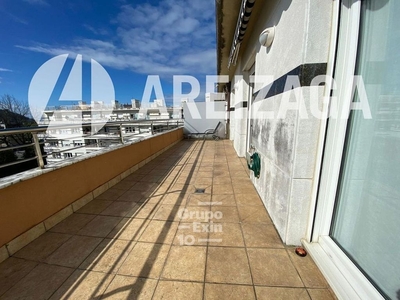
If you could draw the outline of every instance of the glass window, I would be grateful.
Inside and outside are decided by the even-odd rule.
[[[400,257],[399,253],[400,239],[400,49],[400,0],[362,0],[359,46],[357,60],[356,75],[362,75],[373,119],[364,119],[362,111],[352,111],[349,121],[336,202],[336,206],[331,231],[331,237],[346,253],[384,296],[395,299],[400,299]],[[361,101],[357,92],[352,101]]]

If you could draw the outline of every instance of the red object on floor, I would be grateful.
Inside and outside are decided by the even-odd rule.
[[[300,256],[303,257],[304,257],[308,254],[307,253],[305,249],[301,247],[297,247],[295,250],[295,253]]]

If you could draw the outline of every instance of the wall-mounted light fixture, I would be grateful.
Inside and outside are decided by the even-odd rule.
[[[261,45],[261,46],[268,47],[266,48],[270,47],[274,39],[275,33],[275,27],[270,27],[262,31],[259,37],[259,41]]]

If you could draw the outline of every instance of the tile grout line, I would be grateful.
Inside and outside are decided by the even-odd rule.
[[[257,295],[255,286],[254,281],[254,277],[253,277],[251,265],[249,255],[247,250],[247,246],[245,236],[244,236],[242,224],[240,214],[237,203],[236,198],[236,194],[234,190],[234,194],[233,194],[236,205],[237,210],[239,217],[239,225],[243,240],[244,245],[244,249],[245,251],[248,264],[249,271],[250,273],[254,298],[257,299]],[[232,181],[232,176],[231,178],[231,183]]]
[[[134,244],[132,248],[126,256],[121,263],[121,264],[115,271],[115,273],[110,273],[113,272],[112,270],[108,272],[101,272],[99,273],[104,273],[112,276],[113,277],[109,282],[107,286],[104,290],[102,294],[103,295],[104,293],[115,278],[117,276],[118,272],[122,265],[126,260],[129,255],[133,250],[138,241],[130,240],[130,241],[129,245]],[[107,237],[108,235],[107,236],[103,238],[100,242],[93,250],[90,254],[83,259],[81,264],[76,268],[74,272],[72,272],[70,276],[57,288],[51,296],[59,290],[62,286],[77,270],[81,270],[84,272],[97,272],[89,269],[79,269],[79,268],[84,262],[95,250]],[[110,239],[112,240],[111,245],[107,245],[108,249],[119,239]],[[117,227],[119,223],[118,222],[110,231],[110,233]],[[144,233],[145,229],[144,229],[138,238],[138,240],[143,233]],[[146,227],[147,228],[150,222],[149,222]],[[97,214],[98,217],[101,214]],[[122,217],[121,222],[123,218],[124,217]]]
[[[157,208],[154,212],[154,213],[148,220],[149,221],[146,227],[140,234],[137,238],[137,241],[135,242],[135,246],[133,246],[130,252],[126,256],[124,260],[116,271],[114,278],[115,278],[124,263],[128,258],[128,257],[133,251],[135,247],[140,241],[139,242],[140,237],[144,234],[145,230],[147,229],[154,217],[158,210],[160,209],[162,201],[164,196],[162,196],[159,202],[156,203]],[[155,291],[158,284],[159,278],[154,280],[158,281],[157,282],[152,296],[154,296]],[[143,203],[142,203],[141,207],[148,203],[148,201]],[[131,276],[136,278],[140,278],[142,277],[135,276]],[[135,219],[135,216],[134,216],[130,219]],[[146,278],[145,280],[149,278],[147,277],[143,277],[141,278]],[[158,244],[156,243],[148,243],[151,244]],[[166,176],[170,173],[166,174],[164,175]],[[112,281],[110,281],[109,285],[110,285]],[[162,183],[166,181],[164,179],[164,181]],[[158,185],[159,186],[161,183],[158,184]],[[146,221],[147,219],[147,218],[145,219]],[[105,292],[107,290],[106,288]]]
[[[173,244],[178,230],[180,221],[179,223],[178,221],[178,227],[173,237],[170,245],[169,246],[168,252],[165,259],[155,286],[151,299],[155,298],[154,297],[160,281],[162,280],[162,275],[164,271],[165,267],[169,257],[170,257],[171,249],[172,248],[174,244]],[[179,172],[186,167],[191,156],[195,153],[195,149],[197,148],[199,142],[196,141],[196,145],[193,147],[188,147],[185,151],[185,152],[190,149],[191,150],[191,154],[189,156],[186,160],[184,164],[180,166],[180,171],[178,171],[178,174],[180,174]],[[185,208],[187,204],[188,203],[186,203]]]
[[[210,232],[207,232],[206,254],[205,258],[204,273],[203,292],[202,296],[203,298],[201,299],[205,300],[206,294],[206,283],[207,275],[208,257],[209,249],[210,241],[209,243],[210,236]],[[213,200],[212,201],[213,196],[213,186],[214,178],[214,174],[213,172],[211,179],[211,203]],[[213,165],[215,162],[215,145],[214,148],[214,152]],[[210,203],[209,209],[212,210],[212,207]]]

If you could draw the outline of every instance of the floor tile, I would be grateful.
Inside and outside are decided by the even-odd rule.
[[[151,174],[150,173],[148,174],[139,180],[142,182],[145,182],[158,183],[162,181],[163,177],[163,176]]]
[[[178,226],[178,222],[162,221],[156,220],[152,220],[144,231],[138,241],[146,242],[159,243],[171,244],[175,235]]]
[[[256,299],[315,299],[336,299],[324,278],[309,256],[302,258],[295,255],[292,247],[285,249],[250,178],[246,160],[238,157],[230,141],[200,141],[180,143],[121,181],[14,255],[30,260],[12,257],[0,264],[0,298],[47,299],[83,299],[87,298],[122,299]],[[195,194],[195,188],[206,188],[205,194]]]
[[[183,208],[178,212],[180,216],[180,221],[183,222],[187,223],[192,222],[209,222],[210,220],[214,220],[212,211],[211,210],[209,206],[188,206],[184,208]]]
[[[241,300],[245,299],[248,300],[256,299],[255,296],[253,286],[245,285],[240,285],[214,284],[206,283],[205,286],[204,300],[218,300],[222,299],[237,300]]]
[[[174,245],[185,246],[201,245],[205,246],[208,244],[209,230],[209,223],[200,223],[194,222],[190,223],[183,223],[181,222],[178,227],[173,243]]]
[[[184,300],[201,300],[203,296],[203,284],[199,283],[190,282],[168,281],[159,281],[159,282],[154,295],[153,300],[165,299]]]
[[[161,204],[164,197],[164,193],[159,195],[154,195],[145,199],[144,199],[143,203],[148,204]]]
[[[204,276],[206,260],[206,247],[197,246],[193,247],[187,246],[172,246],[171,248],[161,277],[168,279],[191,281],[204,281]]]
[[[238,208],[240,220],[243,223],[259,223],[259,222],[263,223],[272,224],[272,222],[266,210],[264,209],[260,209],[259,207],[255,206],[240,206],[236,207]]]
[[[307,289],[310,296],[312,300],[333,300],[337,299],[330,291],[329,289]]]
[[[287,300],[291,299],[302,300],[310,300],[310,298],[305,288],[290,288],[268,287],[263,287],[257,286],[255,287],[257,298],[259,300]]]
[[[112,187],[115,189],[118,189],[125,190],[125,191],[131,188],[135,183],[136,182],[130,181],[125,181],[123,180],[121,181]]]
[[[233,194],[233,189],[231,184],[230,183],[227,183],[223,184],[213,184],[212,191],[213,194],[216,195],[224,195],[229,194],[229,195]]]
[[[133,240],[137,241],[143,232],[146,228],[149,222],[149,221],[145,219],[141,219],[123,218],[114,228],[107,236],[109,238],[127,240]]]
[[[180,208],[181,210],[180,206],[165,204],[161,204],[154,216],[153,219],[153,220],[157,220],[180,221],[180,216],[178,212],[179,212]]]
[[[187,198],[187,197],[195,192],[195,186],[192,184],[179,184],[177,183],[172,186],[171,191],[176,192],[182,193],[181,194],[182,196]],[[212,191],[207,191],[210,192]]]
[[[206,270],[206,281],[213,283],[221,283],[252,284],[249,266],[246,253],[244,248],[235,248],[213,247],[208,247],[208,254]]]
[[[246,245],[248,247],[255,247],[276,248],[284,248],[283,244],[274,226],[269,224],[261,223],[242,223],[242,228]]]
[[[186,203],[186,199],[189,197],[178,192],[174,192],[176,193],[169,193],[165,194],[162,200],[162,204],[171,205],[175,205],[179,206],[187,204]]]
[[[218,179],[219,178],[231,178],[231,175],[228,169],[224,170],[216,170],[213,172],[213,176],[214,180]],[[214,185],[216,182],[215,180]],[[232,192],[233,194],[233,189]]]
[[[49,256],[46,260],[47,263],[57,265],[76,268],[83,262],[86,258],[97,246],[102,240],[102,238],[81,236],[73,236],[59,248]]]
[[[233,195],[212,195],[212,206],[235,206],[236,208],[236,203],[235,199]]]
[[[239,216],[237,208],[233,206],[216,206],[212,206],[212,208],[211,209],[215,218],[213,220],[214,222],[233,223],[239,223]]]
[[[115,201],[104,210],[100,213],[100,215],[111,216],[123,217],[127,216],[130,212],[135,212],[134,208],[138,208],[140,205],[136,203],[132,202],[127,202]]]
[[[145,192],[146,191],[155,191],[157,186],[157,184],[156,183],[148,182],[137,182],[136,184],[131,187],[129,191]],[[140,194],[139,192],[138,195]]]
[[[63,284],[54,294],[50,299],[52,300],[63,299],[100,299],[112,279],[113,279],[114,275],[104,273],[87,271],[81,270],[76,270]]]
[[[151,198],[150,197],[148,202],[145,202],[139,206],[135,213],[130,217],[145,219],[149,219],[153,218],[154,214],[156,213],[158,209],[161,204],[160,202],[156,201],[154,197]]]
[[[6,292],[9,289],[16,284],[37,266],[37,263],[32,261],[28,261],[21,259],[11,257],[6,260],[0,264],[0,296]]]
[[[115,200],[123,194],[125,193],[125,190],[117,189],[113,187],[113,188],[108,189],[108,190],[101,194],[97,197],[96,196],[96,200],[109,200],[113,201]]]
[[[27,259],[35,261],[43,261],[52,253],[57,249],[71,237],[71,235],[47,232],[17,252],[14,256],[15,257]]]
[[[120,202],[127,202],[140,203],[144,201],[144,198],[141,193],[137,191],[127,190],[127,191],[115,200],[115,201]]]
[[[244,244],[242,232],[240,224],[236,223],[214,223],[210,227],[209,240],[210,238],[209,245],[214,246],[221,246],[240,247],[244,247]]]
[[[328,288],[328,284],[322,274],[309,255],[302,257],[298,256],[295,252],[295,248],[288,248],[287,250],[288,254],[299,274],[305,286],[309,288]]]
[[[211,204],[211,194],[193,194],[189,197],[187,205],[190,206],[210,206]]]
[[[94,214],[98,214],[100,213],[112,203],[114,201],[102,200],[93,200],[87,204],[77,211],[77,213]]]
[[[253,193],[257,194],[256,190],[254,186],[250,186],[247,184],[251,184],[251,180],[250,182],[249,177],[246,172],[240,171],[231,171],[231,177],[234,178],[233,183],[233,191],[237,194],[246,194]],[[243,179],[247,179],[248,180],[243,180]],[[242,180],[240,179],[243,178]]]
[[[126,275],[139,277],[154,278],[159,278],[168,254],[170,246],[165,244],[160,244],[144,243],[138,242],[134,247],[121,266],[117,273],[121,275]]]
[[[230,176],[226,176],[228,177],[217,177],[213,179],[213,183],[216,184],[220,185],[223,184],[232,184],[232,180]]]
[[[195,182],[194,183],[195,186],[197,187],[201,187],[203,186],[208,187],[212,185],[213,181],[213,179],[212,178],[204,177],[199,177],[201,178],[196,178]],[[201,168],[202,171],[205,168]]]
[[[50,232],[64,233],[71,234],[75,234],[87,224],[95,218],[95,215],[85,214],[74,213],[58,224],[50,229]]]
[[[145,176],[144,174],[139,174],[138,171],[136,171],[130,175],[122,180],[120,181],[123,182],[133,182],[134,184],[139,181],[139,180]]]
[[[112,280],[112,281],[103,295],[102,299],[115,299],[138,300],[146,300],[151,299],[155,290],[157,284],[157,280],[118,275]]]
[[[248,175],[244,173],[240,172],[232,172],[231,177],[232,181],[232,185],[235,186],[239,185],[243,183],[251,183],[251,181]],[[236,191],[235,194],[244,194],[239,191]],[[254,194],[253,192],[252,194]]]
[[[121,217],[105,216],[99,216],[101,215],[97,216],[90,222],[85,226],[78,232],[78,235],[92,236],[97,237],[106,237],[122,219]]]
[[[298,287],[303,287],[303,284],[285,249],[261,249],[249,248],[247,250],[249,257],[254,284],[258,285],[275,286]]]
[[[213,177],[213,173],[211,172],[207,172],[201,171],[201,168],[199,172],[197,172],[197,178],[211,178]]]
[[[121,265],[134,246],[134,242],[129,241],[108,239],[104,239],[85,260],[78,268],[83,269],[101,272],[114,273],[118,270]]]
[[[186,175],[182,175],[178,176],[175,182],[176,183],[180,184],[184,184],[188,185],[189,184],[195,184],[197,178],[193,176],[193,174],[188,176]]]
[[[48,265],[44,264],[41,264],[36,267],[26,276],[15,285],[3,295],[2,295],[1,299],[48,299],[63,283],[72,273],[73,269],[57,266]]]
[[[236,202],[238,206],[264,206],[259,196],[258,195],[250,194],[237,194],[236,192],[235,196]]]

